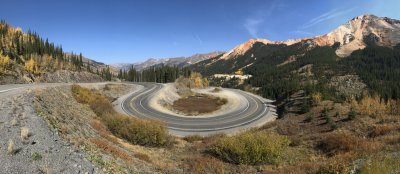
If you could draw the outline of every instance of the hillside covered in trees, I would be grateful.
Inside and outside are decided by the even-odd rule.
[[[364,94],[379,95],[386,101],[392,99],[396,100],[400,99],[400,72],[398,67],[400,67],[400,46],[396,46],[392,48],[369,44],[366,48],[355,51],[349,56],[344,58],[338,57],[335,53],[338,44],[331,46],[322,46],[310,47],[305,43],[300,43],[289,46],[285,45],[272,45],[260,43],[256,43],[249,51],[242,56],[231,59],[225,60],[218,57],[201,62],[190,67],[194,71],[198,71],[210,77],[211,85],[220,85],[224,87],[233,87],[254,92],[264,97],[273,99],[279,102],[289,101],[292,96],[302,91],[304,97],[311,96],[315,94],[320,95],[322,99],[327,99],[337,101],[343,101],[352,96],[359,97]],[[238,72],[251,75],[253,76],[242,83],[235,83],[235,79],[228,80],[215,78],[211,75],[220,73],[233,74]],[[357,88],[357,83],[365,84],[366,88]],[[350,95],[346,93],[351,88],[357,92]],[[355,77],[347,80],[346,77]],[[359,82],[353,80],[359,78]],[[343,79],[338,82],[337,79]]]
[[[175,82],[175,80],[182,76],[185,77],[189,77],[192,73],[189,68],[179,68],[175,66],[171,67],[172,66],[167,66],[161,65],[163,66],[153,66],[145,69],[141,71],[136,70],[132,65],[128,70],[124,70],[120,69],[120,70],[117,77],[120,79],[123,79],[127,81],[136,82],[149,82],[164,83],[168,83]]]
[[[4,81],[1,83],[24,83],[36,80],[44,74],[49,73],[53,73],[60,70],[64,70],[64,72],[85,72],[87,77],[100,75],[105,79],[110,79],[111,73],[109,67],[94,62],[87,59],[83,58],[82,54],[68,53],[64,52],[61,46],[50,42],[46,39],[41,38],[38,34],[29,30],[29,31],[25,33],[19,28],[15,28],[11,26],[4,21],[0,21],[0,81]]]

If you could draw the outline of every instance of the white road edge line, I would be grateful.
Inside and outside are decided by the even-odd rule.
[[[9,91],[16,90],[24,87],[16,87],[18,88],[14,88],[3,90],[1,90],[0,93],[4,93]]]

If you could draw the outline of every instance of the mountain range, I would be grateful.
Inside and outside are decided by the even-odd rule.
[[[112,66],[119,68],[123,70],[127,70],[132,67],[139,71],[143,71],[142,70],[152,66],[157,66],[164,65],[171,66],[184,67],[212,58],[225,53],[225,52],[220,51],[217,51],[208,53],[200,54],[195,54],[191,56],[187,57],[183,57],[163,58],[159,59],[151,58],[143,62],[130,64],[131,63],[127,63],[115,64]]]
[[[272,41],[260,38],[251,39],[239,45],[222,55],[188,66],[193,70],[208,76],[215,74],[247,74],[253,76],[244,83],[234,83],[216,79],[212,85],[221,85],[227,87],[236,87],[244,89],[245,86],[250,86],[265,97],[275,99],[283,99],[303,89],[315,90],[305,92],[318,92],[329,95],[339,87],[331,85],[334,79],[344,79],[348,80],[360,79],[361,83],[365,83],[369,90],[373,91],[387,98],[400,98],[400,84],[398,80],[400,73],[399,69],[400,65],[400,21],[395,19],[367,14],[355,17],[327,34],[313,37],[282,41]],[[347,91],[362,91],[365,89],[347,89]]]
[[[314,37],[280,41],[272,41],[265,39],[258,38],[249,40],[244,43],[239,45],[230,51],[224,54],[220,59],[228,59],[237,57],[242,55],[252,48],[255,43],[259,42],[265,44],[273,44],[277,45],[282,44],[290,46],[301,42],[306,43],[311,47],[318,46],[331,46],[336,43],[340,44],[336,51],[336,54],[341,57],[345,57],[351,54],[354,50],[366,48],[367,43],[374,42],[381,46],[394,46],[400,43],[400,20],[391,19],[386,17],[378,17],[374,15],[362,15],[356,17],[332,31],[324,35]]]

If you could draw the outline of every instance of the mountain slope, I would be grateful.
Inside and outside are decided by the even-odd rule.
[[[102,78],[111,79],[112,73],[109,66],[99,62],[85,58],[84,58],[82,54],[67,53],[63,51],[62,47],[50,42],[46,39],[41,38],[38,34],[30,31],[24,32],[19,28],[12,27],[4,21],[0,21],[0,84],[15,83],[46,82],[87,82],[102,81]]]
[[[366,84],[368,90],[379,94],[385,98],[400,98],[400,73],[399,69],[400,65],[400,38],[400,22],[397,20],[369,15],[363,15],[355,18],[331,32],[325,35],[301,39],[275,42],[263,39],[252,39],[236,47],[223,55],[189,66],[192,70],[200,72],[204,75],[211,76],[215,74],[228,74],[239,73],[253,75],[245,83],[240,85],[217,78],[212,79],[213,85],[221,85],[227,87],[234,87],[250,89],[266,97],[282,101],[301,90],[305,91],[306,95],[317,92],[322,94],[326,98],[342,100],[344,94],[337,90],[345,87],[331,85],[335,79],[356,79],[360,78],[361,82]],[[364,85],[355,85],[359,87],[350,91],[359,91],[351,95],[360,95]],[[354,83],[350,82],[336,82],[340,84]],[[350,88],[356,87],[350,84]]]
[[[114,65],[114,66],[123,70],[127,70],[133,66],[136,70],[141,71],[149,67],[154,66],[166,65],[170,66],[185,67],[214,57],[224,53],[225,52],[217,51],[216,52],[212,52],[203,54],[195,54],[191,56],[187,57],[181,57],[167,58],[157,59],[151,58],[145,61],[140,63],[128,64],[118,64]]]
[[[255,43],[262,43],[266,45],[271,44],[277,45],[282,44],[289,46],[301,42],[305,42],[312,46],[331,46],[338,42],[340,45],[336,51],[336,54],[341,57],[349,56],[354,50],[365,48],[366,45],[372,42],[376,43],[381,46],[394,46],[400,42],[400,20],[391,19],[386,17],[379,17],[372,15],[362,15],[357,17],[356,17],[329,33],[321,36],[282,41],[272,41],[264,39],[251,39],[244,43],[239,45],[230,51],[224,54],[220,59],[228,59],[237,57],[245,54],[249,49],[253,47]]]

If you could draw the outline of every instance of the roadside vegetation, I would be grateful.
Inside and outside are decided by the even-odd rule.
[[[107,126],[108,130],[117,136],[122,138],[134,144],[149,146],[165,146],[171,143],[167,130],[164,124],[158,121],[154,120],[144,120],[131,117],[118,113],[114,110],[110,101],[108,98],[98,93],[86,88],[77,85],[73,85],[71,89],[74,97],[78,102],[89,105],[91,109],[95,112],[102,122]]]
[[[283,136],[280,136],[276,134],[262,132],[252,131],[247,132],[242,134],[230,137],[225,137],[218,140],[215,145],[211,148],[210,152],[219,158],[231,163],[238,164],[256,165],[263,164],[279,164],[279,163],[285,155],[285,152],[288,147],[290,143],[289,139]]]
[[[55,118],[52,122],[62,135],[68,134],[72,136],[69,141],[87,151],[89,160],[112,173],[133,173],[133,171],[146,171],[152,173],[193,173],[197,174],[212,173],[337,173],[348,173],[355,171],[362,173],[378,173],[375,171],[383,171],[387,173],[396,173],[399,169],[398,164],[400,143],[398,103],[394,100],[385,101],[376,96],[365,95],[361,98],[353,98],[341,103],[321,99],[317,93],[310,104],[309,111],[303,114],[288,116],[253,130],[230,136],[220,134],[203,137],[196,135],[180,138],[174,137],[173,145],[168,145],[169,137],[162,129],[163,124],[127,118],[126,116],[115,113],[110,102],[111,98],[103,95],[121,87],[107,85],[102,91],[75,86],[72,87],[71,100],[81,107],[86,108],[94,115],[88,120],[83,119],[90,113],[80,111],[83,116],[78,113],[72,113]],[[59,111],[72,108],[70,103],[58,111],[54,110],[41,113],[64,113]],[[111,161],[107,154],[117,158]],[[52,104],[47,108],[56,109]],[[41,102],[47,100],[46,97],[39,100]],[[52,92],[60,96],[65,94]],[[53,100],[58,97],[49,96]],[[79,110],[73,105],[73,110]]]

